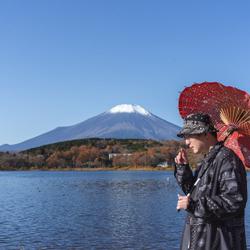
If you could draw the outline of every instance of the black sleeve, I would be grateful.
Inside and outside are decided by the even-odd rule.
[[[189,165],[190,164],[176,164],[175,167],[174,175],[177,181],[177,182],[185,194],[187,195],[190,191],[193,186],[194,182],[195,182],[193,174],[191,169]]]
[[[232,215],[243,213],[246,203],[247,192],[246,185],[246,175],[243,164],[241,162],[238,157],[231,153],[228,157],[221,161],[221,163],[218,181],[218,191],[216,195],[206,196],[202,196],[196,201],[191,200],[189,206],[187,210],[192,213],[197,217],[208,218],[222,218],[229,217]]]

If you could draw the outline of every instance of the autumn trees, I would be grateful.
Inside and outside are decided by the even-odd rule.
[[[80,140],[58,143],[45,146],[28,150],[18,153],[0,153],[0,167],[3,169],[12,169],[35,168],[40,169],[53,168],[95,168],[118,167],[154,167],[163,162],[167,162],[170,166],[174,164],[174,158],[180,148],[184,146],[183,144],[177,141],[168,141],[158,142],[150,140],[137,140],[93,139],[86,139],[84,140]],[[191,163],[195,164],[197,160],[191,153],[190,156]]]

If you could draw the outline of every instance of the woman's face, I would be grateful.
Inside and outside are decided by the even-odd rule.
[[[185,141],[185,143],[191,150],[192,148],[193,153],[196,154],[200,153],[205,151],[207,146],[206,143],[206,135],[202,134],[200,135],[189,135],[184,137]]]

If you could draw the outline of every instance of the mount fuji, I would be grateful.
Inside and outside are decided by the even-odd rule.
[[[71,126],[54,128],[55,129],[20,143],[11,145],[7,144],[0,146],[0,151],[19,151],[28,149],[48,144],[64,141],[87,138],[106,138],[129,139],[142,139],[165,140],[176,140],[178,139],[176,135],[180,128],[180,127],[160,118],[138,105],[126,104],[122,104],[116,106],[105,112],[77,124]]]

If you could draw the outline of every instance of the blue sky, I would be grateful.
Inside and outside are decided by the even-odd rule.
[[[103,112],[118,104],[126,103],[137,104],[168,121],[181,125],[177,107],[179,92],[194,82],[211,81],[218,81],[250,92],[250,17],[249,13],[250,1],[221,1],[119,0],[85,0],[77,1],[49,0],[25,1],[27,0],[0,1],[0,107],[1,111],[0,134],[0,143],[17,143],[58,127],[72,125]]]

